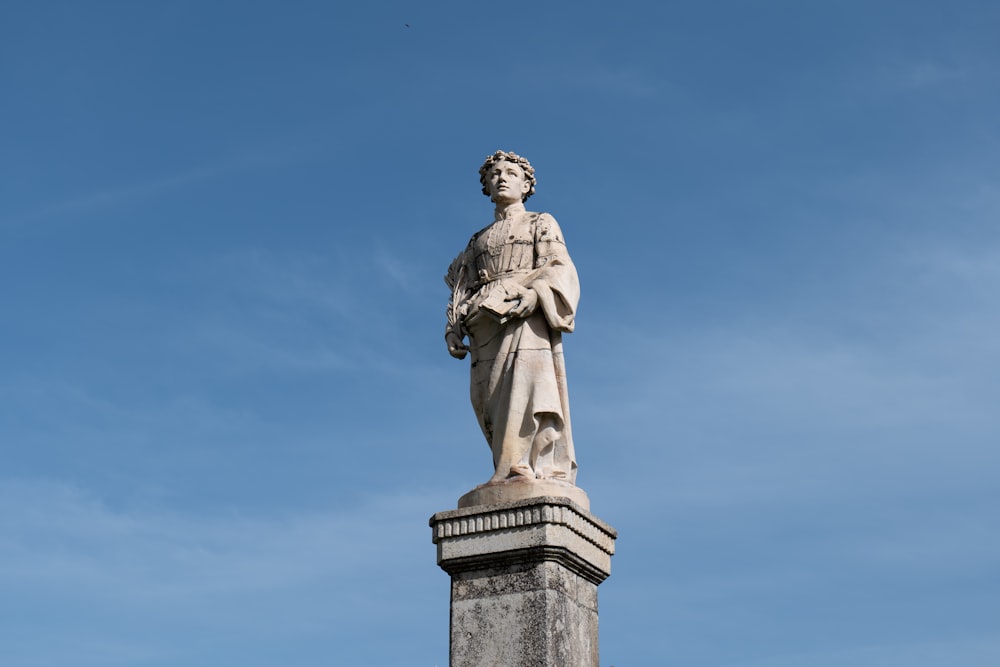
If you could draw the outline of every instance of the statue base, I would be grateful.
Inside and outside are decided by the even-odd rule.
[[[566,497],[542,496],[509,502],[474,506],[435,514],[430,521],[433,542],[437,545],[437,562],[451,577],[450,667],[518,666],[523,667],[595,667],[599,666],[597,587],[610,573],[610,562],[617,534],[615,530]]]
[[[590,503],[588,496],[582,489],[568,482],[550,479],[533,479],[521,477],[514,477],[507,480],[482,484],[462,496],[458,502],[458,508],[463,509],[483,505],[493,505],[540,497],[563,497],[572,501],[582,509],[589,511]]]

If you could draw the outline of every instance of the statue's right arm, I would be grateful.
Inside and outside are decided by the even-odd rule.
[[[452,357],[459,359],[464,359],[469,349],[462,341],[458,334],[453,331],[449,330],[446,334],[445,338],[449,353]]]
[[[465,251],[453,261],[444,280],[451,290],[447,312],[448,323],[446,329],[445,338],[449,354],[458,359],[463,359],[468,351],[468,347],[463,343],[464,335],[462,324],[462,301],[465,295],[465,276],[466,270]]]

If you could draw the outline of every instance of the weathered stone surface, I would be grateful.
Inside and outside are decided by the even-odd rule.
[[[564,497],[546,497],[437,513],[430,519],[440,566],[451,575],[451,667],[599,667],[597,585],[609,575],[616,531]]]
[[[452,586],[450,667],[553,667],[558,666],[595,667],[599,665],[597,586],[575,575],[556,562],[543,562],[533,565],[518,565],[461,573],[453,577]]]

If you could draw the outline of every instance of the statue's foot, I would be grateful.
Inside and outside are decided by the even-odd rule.
[[[507,479],[522,478],[535,479],[535,473],[529,466],[523,465],[512,466],[507,476]]]
[[[566,472],[559,470],[545,469],[537,474],[537,479],[547,479],[561,481],[568,481],[569,477]]]
[[[499,471],[494,474],[486,484],[495,484],[507,482],[520,479],[525,479],[532,480],[536,479],[536,474],[529,466],[523,465],[514,465],[506,473]]]

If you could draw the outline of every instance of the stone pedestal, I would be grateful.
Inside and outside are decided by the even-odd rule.
[[[566,497],[545,496],[489,505],[481,505],[435,514],[430,521],[439,564],[451,577],[450,667],[599,667],[597,587],[608,576],[617,532]]]

